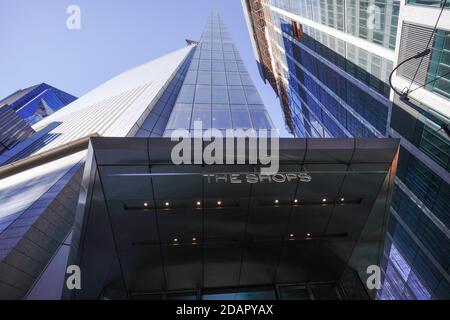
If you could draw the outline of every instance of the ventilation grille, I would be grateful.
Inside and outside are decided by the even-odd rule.
[[[431,36],[433,37],[429,45],[433,45],[434,41],[433,29],[432,28],[420,26],[404,22],[402,30],[402,37],[400,45],[400,49],[399,62],[403,61],[427,49],[427,45]],[[417,74],[414,83],[421,85],[425,85],[431,54],[422,58],[414,59],[406,63],[399,68],[398,74],[406,79],[413,80],[417,70]]]

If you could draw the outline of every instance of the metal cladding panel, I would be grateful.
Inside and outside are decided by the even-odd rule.
[[[79,176],[75,174],[80,172],[81,164],[87,152],[83,151],[24,171],[0,180],[0,281],[2,285],[0,289],[0,298],[7,299],[22,299],[30,289],[50,260],[53,254],[63,241],[71,227],[74,215],[74,203],[78,201]],[[15,289],[20,282],[20,291],[11,291],[11,287]]]
[[[79,99],[36,124],[33,129],[40,130],[51,124],[57,122],[62,123],[49,134],[55,134],[59,137],[35,153],[38,154],[76,140],[96,133],[103,136],[118,137],[123,137],[127,135],[146,110],[150,106],[192,49],[193,47],[189,46],[152,61],[121,74],[85,95]]]
[[[15,213],[25,210],[45,192],[71,168],[84,157],[86,153],[82,152],[53,162],[48,163],[0,180],[0,226],[4,219]]]

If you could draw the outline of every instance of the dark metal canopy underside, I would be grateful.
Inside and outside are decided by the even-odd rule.
[[[84,175],[78,210],[70,263],[80,265],[83,276],[82,291],[72,292],[71,298],[100,298],[109,290],[123,294],[144,293],[266,285],[277,283],[301,283],[317,281],[339,281],[347,266],[356,271],[365,283],[367,266],[380,262],[398,148],[398,140],[390,139],[280,139],[280,174],[306,172],[312,179],[308,183],[299,179],[283,180],[281,175],[258,183],[246,182],[247,175],[260,171],[256,165],[173,165],[170,159],[172,148],[176,143],[166,138],[92,138]],[[240,173],[232,182],[229,173]]]

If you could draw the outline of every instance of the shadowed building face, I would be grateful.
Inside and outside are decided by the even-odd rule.
[[[95,138],[91,141],[89,160],[86,165],[83,181],[84,194],[77,212],[77,226],[72,249],[73,264],[80,265],[84,273],[84,286],[82,291],[71,293],[70,297],[75,299],[168,297],[179,292],[185,292],[187,296],[207,298],[226,298],[228,294],[247,292],[250,298],[262,292],[264,298],[275,298],[275,288],[286,294],[292,286],[317,288],[316,299],[320,298],[320,282],[336,294],[333,298],[369,298],[361,284],[367,281],[367,267],[380,264],[388,211],[395,172],[398,141],[389,139],[373,140],[325,140],[281,139],[280,144],[280,174],[257,179],[244,179],[245,176],[259,177],[259,165],[173,165],[170,152],[176,143],[164,138],[135,139]],[[282,178],[292,174],[303,175],[303,179]],[[224,179],[228,174],[236,179]]]

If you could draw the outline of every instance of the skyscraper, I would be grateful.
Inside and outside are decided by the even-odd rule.
[[[44,83],[24,89],[19,90],[0,101],[0,155],[6,151],[11,149],[20,142],[33,135],[34,131],[31,126],[51,114],[65,106],[77,98]]]
[[[182,128],[189,130],[193,129],[195,121],[202,121],[204,129],[214,128],[219,129],[270,129],[274,128],[270,118],[255,86],[249,75],[237,49],[232,40],[230,35],[221,19],[217,17],[212,17],[207,24],[195,51],[169,123],[166,129],[166,135],[170,135],[171,130]]]
[[[19,117],[13,109],[8,105],[2,105],[0,108],[0,155],[7,151],[11,149],[16,145],[30,136],[33,135],[34,131],[29,124]]]
[[[237,145],[221,145],[212,152],[212,141],[195,139],[195,122],[200,120],[203,129],[275,129],[222,20],[217,13],[212,13],[200,41],[187,40],[187,46],[121,74],[36,124],[34,135],[8,152],[8,157],[0,169],[0,297],[12,299],[177,299],[277,299],[334,299],[367,298],[375,292],[364,288],[367,267],[380,262],[398,152],[398,141],[394,139],[365,140],[343,139],[339,141],[294,139],[279,140],[278,160],[280,169],[276,175],[262,175],[260,170],[268,163],[254,163],[252,152],[261,149],[261,139],[244,138],[241,154]],[[169,138],[175,129],[184,129],[194,135],[182,153],[187,160],[181,164],[173,162],[173,153],[179,142]],[[81,291],[65,286],[67,266],[79,266],[82,273]],[[220,160],[212,165],[203,158],[208,151]]]
[[[396,137],[402,139],[398,173],[391,214],[383,268],[387,278],[379,295],[381,299],[418,299],[449,298],[448,254],[449,240],[448,224],[450,208],[448,200],[450,196],[448,164],[450,152],[448,130],[450,104],[447,96],[448,80],[446,59],[447,53],[449,13],[447,9],[441,10],[444,1],[427,2],[428,6],[421,6],[424,2],[409,1],[405,4],[394,0],[371,1],[315,1],[243,0],[243,7],[246,14],[258,64],[263,78],[270,83],[279,97],[287,125],[296,137]],[[400,67],[394,80],[399,92],[415,81],[411,89],[424,85],[410,94],[409,104],[404,104],[390,89],[389,78],[394,66],[424,50],[428,46],[433,52],[424,58],[415,59]],[[442,16],[435,34],[433,29],[442,10]]]
[[[48,116],[34,126],[36,133],[10,150],[3,156],[0,169],[1,185],[0,236],[2,247],[1,255],[3,268],[0,276],[4,282],[0,285],[3,297],[22,297],[28,293],[33,297],[33,292],[55,297],[53,290],[62,291],[62,286],[40,289],[40,282],[36,281],[51,260],[68,247],[61,246],[72,227],[79,195],[80,181],[86,157],[89,138],[94,136],[111,137],[160,137],[165,133],[170,136],[170,130],[183,128],[190,130],[194,120],[202,120],[204,129],[214,127],[218,129],[237,128],[247,129],[264,127],[270,130],[273,125],[254,85],[231,38],[219,16],[215,14],[209,18],[200,42],[192,41],[184,48],[119,75],[61,110]],[[36,110],[49,110],[69,101],[71,97],[47,85],[43,84],[17,92],[3,101],[28,120],[35,119]],[[65,266],[61,265],[58,270],[60,276],[64,276]],[[18,263],[18,259],[26,259],[28,262]],[[12,281],[15,275],[21,280]],[[50,273],[56,271],[50,268]]]
[[[450,212],[450,137],[449,133],[450,113],[450,71],[449,67],[450,49],[450,17],[449,2],[443,9],[444,1],[408,1],[401,3],[395,66],[399,66],[393,78],[393,85],[400,94],[409,92],[404,96],[392,93],[393,101],[389,136],[402,138],[402,146],[400,150],[399,165],[388,236],[387,251],[392,242],[386,269],[386,280],[384,289],[380,293],[380,298],[387,299],[448,299],[450,295],[449,254],[450,242],[449,238]],[[420,58],[407,60],[428,48],[430,53]]]
[[[33,125],[39,121],[67,105],[77,99],[77,98],[65,92],[51,86],[45,83],[43,83],[24,89],[19,90],[4,99],[0,101],[0,105],[9,105],[17,114],[20,118],[26,121],[29,125]]]

